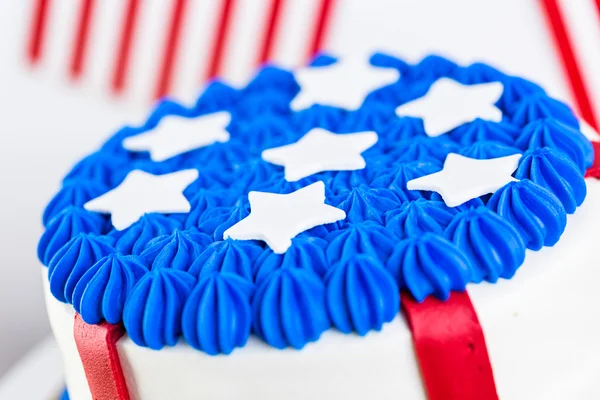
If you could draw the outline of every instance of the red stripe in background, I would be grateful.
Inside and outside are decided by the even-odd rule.
[[[551,29],[555,44],[560,54],[564,70],[568,77],[571,88],[581,115],[591,126],[598,130],[599,126],[590,99],[586,84],[580,67],[574,52],[574,48],[569,36],[564,19],[557,0],[539,0],[545,15],[547,22]],[[598,4],[600,0],[596,0]]]
[[[234,0],[223,0],[220,17],[216,26],[217,28],[213,42],[213,46],[209,58],[209,65],[206,74],[203,80],[213,78],[220,74],[223,62],[223,56],[225,52],[226,43],[233,12]]]
[[[79,314],[75,314],[74,323],[74,338],[93,400],[129,400],[130,398],[118,353],[116,345],[125,332],[122,325],[113,325],[105,322],[95,325],[89,325],[85,323]]]
[[[81,5],[76,33],[72,55],[69,72],[71,78],[76,79],[82,76],[85,58],[87,51],[93,13],[95,0],[82,0]]]
[[[112,77],[111,86],[114,93],[121,93],[124,88],[128,70],[133,39],[139,13],[139,0],[129,0],[126,10],[123,27],[120,38]]]
[[[168,29],[165,47],[162,58],[162,61],[155,93],[155,98],[161,98],[169,93],[174,64],[175,62],[179,45],[183,18],[188,2],[187,0],[175,0],[173,6],[170,24]]]
[[[29,61],[34,64],[40,60],[42,53],[49,10],[49,6],[50,0],[37,0],[35,5],[33,19],[32,17],[29,40],[27,48],[27,56]]]
[[[598,17],[600,17],[600,0],[595,0],[596,7],[598,12]]]
[[[280,19],[279,17],[282,9],[282,0],[271,0],[271,4],[269,14],[268,13],[267,25],[260,48],[258,62],[259,65],[263,64],[271,59],[275,40],[275,34],[277,30]]]
[[[316,17],[313,33],[308,52],[308,60],[310,60],[318,53],[322,50],[323,43],[332,13],[334,0],[321,0],[321,2],[318,13]]]
[[[421,303],[416,302],[409,293],[401,293],[401,302],[411,330],[417,357],[429,400],[498,400],[492,369],[488,354],[483,332],[474,308],[466,291],[464,292],[452,292],[449,299],[444,302],[430,296]]]

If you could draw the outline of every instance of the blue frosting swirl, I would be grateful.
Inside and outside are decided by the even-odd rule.
[[[227,195],[223,190],[217,189],[211,189],[199,188],[193,195],[190,201],[191,211],[185,215],[184,228],[189,229],[197,226],[200,219],[206,211],[221,206],[223,206]]]
[[[388,126],[377,131],[380,141],[383,143],[384,151],[390,151],[396,147],[395,143],[400,142],[409,141],[418,138],[427,138],[424,128],[422,119],[411,117],[400,117],[392,120],[388,125]]]
[[[464,68],[461,68],[456,71],[455,79],[460,82],[467,85],[478,84],[498,81],[502,82],[506,79],[506,75],[494,68],[486,64],[477,62],[470,65]]]
[[[565,104],[555,99],[548,97],[544,92],[536,92],[523,99],[514,109],[513,115],[511,117],[511,122],[518,126],[523,127],[537,120],[549,118],[560,122],[575,129],[579,129],[579,122],[570,108]]]
[[[201,254],[197,257],[188,271],[192,275],[202,278],[216,272],[235,274],[252,282],[253,280],[253,266],[254,262],[262,252],[263,248],[258,242],[227,239],[228,240],[214,242],[207,246]]]
[[[126,300],[123,315],[123,322],[127,332],[132,341],[138,345],[160,351],[165,345],[171,346],[175,345],[181,332],[181,318],[184,305],[196,282],[195,278],[186,272],[169,268],[158,268],[142,276],[133,289]]]
[[[178,220],[156,213],[144,214],[137,222],[136,222],[128,228],[122,231],[114,230],[108,234],[115,239],[115,249],[120,253],[127,254],[140,255],[148,243],[153,239],[160,236],[169,235],[177,229],[181,228],[181,224]]]
[[[194,106],[194,108],[197,112],[206,114],[226,110],[228,110],[236,104],[240,97],[240,92],[237,90],[221,81],[216,80],[211,82],[204,90],[199,97]]]
[[[100,259],[114,252],[110,238],[90,234],[80,233],[75,236],[59,249],[51,260],[48,266],[48,270],[49,288],[54,297],[61,302],[72,303],[73,293],[76,285],[83,275]]]
[[[478,118],[473,121],[462,125],[452,130],[449,134],[451,139],[461,144],[466,145],[487,141],[493,141],[509,145],[514,145],[515,139],[518,134],[518,129],[514,126],[505,122],[494,122]]]
[[[350,224],[339,230],[331,232],[325,239],[329,242],[326,252],[327,260],[331,265],[339,261],[344,262],[355,257],[357,254],[367,254],[384,262],[391,253],[393,249],[396,238],[387,230],[383,226],[371,221],[367,221],[359,224]]]
[[[383,214],[387,211],[399,207],[400,203],[394,193],[389,189],[372,189],[366,185],[362,185],[347,192],[343,193],[330,199],[331,204],[346,212],[345,222],[357,223],[370,220],[383,224]]]
[[[339,195],[345,192],[351,191],[354,188],[363,185],[368,185],[371,180],[370,168],[367,165],[367,168],[350,171],[340,171],[328,172],[331,174],[329,179],[323,179],[327,183],[334,195]],[[369,164],[368,160],[366,164]]]
[[[501,277],[507,279],[512,277],[525,258],[525,245],[518,230],[507,220],[485,207],[480,207],[457,214],[445,231],[445,237],[451,241],[470,258],[473,266],[472,280],[477,283],[483,280],[494,283]]]
[[[520,232],[527,247],[533,250],[538,250],[545,246],[552,246],[558,242],[566,226],[566,213],[560,201],[549,191],[529,180],[523,180],[516,182],[512,182],[495,192],[487,203],[487,207],[494,211],[507,220]]]
[[[249,338],[251,325],[251,316],[250,298],[254,290],[254,284],[238,275],[229,273],[214,273],[200,279],[197,285],[190,294],[183,309],[182,320],[182,329],[184,338],[191,346],[208,354],[215,355],[220,353],[229,354],[237,347],[243,347]]]
[[[384,323],[393,320],[399,311],[399,290],[391,275],[386,271],[376,258],[366,255],[357,255],[356,257],[342,261],[333,266],[326,276],[326,299],[328,312],[334,326],[341,332],[348,333],[355,331],[362,336],[371,330],[381,330]]]
[[[140,256],[146,264],[151,266],[151,269],[164,268],[169,268],[186,271],[190,268],[192,264],[212,241],[208,235],[194,230],[176,230],[173,234],[157,237],[149,242]]]
[[[81,276],[74,289],[72,297],[72,303],[75,309],[87,324],[97,324],[104,320],[112,324],[118,324],[122,318],[125,300],[137,282],[148,270],[137,256],[126,256],[115,254],[110,254],[97,262]]]
[[[250,205],[246,198],[240,200],[234,205],[230,207],[219,207],[209,210],[201,216],[198,222],[198,230],[207,234],[212,234],[214,241],[218,241],[223,240],[223,233],[232,226],[246,217],[250,214]]]
[[[580,172],[575,164],[573,164],[569,158],[559,151],[549,148],[541,148],[526,152],[520,161],[519,166],[514,175],[518,180],[528,179],[551,192],[559,199],[567,213],[574,213],[577,207],[582,204],[586,196],[587,189],[584,177]]]
[[[458,146],[453,142],[445,137],[429,138],[419,136],[414,138],[401,141],[395,142],[392,148],[384,155],[389,159],[396,163],[412,162],[419,161],[428,161],[435,164],[444,162],[448,154],[456,151]]]
[[[426,192],[417,190],[407,190],[407,182],[414,179],[437,172],[442,168],[434,163],[426,162],[412,162],[410,163],[399,164],[394,167],[382,171],[380,176],[373,180],[371,186],[374,188],[387,188],[393,191],[401,202],[413,200],[423,197],[427,198],[430,194]]]
[[[508,156],[521,153],[520,150],[502,143],[493,141],[483,141],[474,143],[470,146],[461,148],[457,153],[470,158],[484,160]]]
[[[394,108],[377,102],[368,103],[368,97],[362,107],[355,111],[348,112],[341,120],[339,124],[336,128],[336,131],[342,133],[346,133],[366,131],[378,131],[386,127],[393,118],[395,118]]]
[[[544,95],[545,93],[543,89],[534,83],[519,77],[514,77],[510,76],[503,79],[502,81],[504,89],[502,95],[497,104],[503,111],[503,112],[511,115],[514,114],[515,110],[523,99],[533,94],[539,93],[540,95]]]
[[[591,142],[580,132],[576,129],[550,118],[535,121],[526,126],[522,131],[514,145],[524,150],[532,150],[537,148],[548,147],[560,151],[568,157],[578,168],[582,175],[592,164],[594,160],[594,152]]]
[[[436,233],[441,235],[456,214],[458,210],[447,207],[442,201],[427,200],[422,198],[405,203],[399,208],[388,211],[385,215],[385,226],[399,238],[412,237],[418,237],[428,232]]]
[[[374,66],[382,68],[392,68],[398,70],[401,74],[405,74],[409,71],[410,65],[406,62],[398,58],[391,55],[379,52],[377,52],[372,55],[370,59],[370,63]]]
[[[403,77],[412,81],[419,81],[424,80],[433,82],[442,77],[452,77],[456,75],[460,68],[457,64],[443,57],[436,55],[428,55],[410,69]]]
[[[86,180],[77,179],[64,182],[63,186],[61,189],[48,204],[45,209],[42,219],[44,226],[46,226],[50,220],[66,208],[70,206],[83,207],[85,203],[94,198],[98,197],[103,194],[108,190],[103,184]]]
[[[324,331],[330,327],[330,323],[327,313],[325,302],[325,286],[317,274],[307,269],[299,268],[280,268],[274,272],[258,286],[252,301],[252,322],[254,333],[272,346],[281,349],[290,346],[297,349],[303,348],[306,343],[316,341]]]
[[[264,149],[282,146],[294,142],[299,139],[298,135],[294,133],[290,120],[282,117],[267,114],[263,114],[253,119],[249,122],[242,123],[236,131],[236,137],[243,141],[244,143],[252,153],[258,153]]]
[[[71,206],[66,208],[49,221],[43,234],[39,241],[37,251],[38,257],[42,264],[48,266],[50,261],[57,251],[74,237],[81,233],[89,233],[98,235],[103,234],[106,229],[107,222],[103,215],[89,212],[80,207]]]
[[[265,249],[255,263],[253,273],[255,282],[259,284],[270,275],[273,271],[285,268],[303,268],[311,271],[315,273],[320,277],[324,276],[329,268],[329,264],[325,255],[325,249],[328,243],[323,239],[301,235],[292,239],[292,245],[284,254],[276,254],[269,248]]]
[[[99,183],[108,188],[113,188],[123,181],[132,168],[128,163],[128,159],[103,151],[99,151],[88,156],[75,165],[65,178],[64,182],[75,180],[86,180]]]
[[[232,172],[243,162],[248,158],[248,153],[244,143],[233,138],[225,143],[218,142],[206,147],[199,149],[192,153],[193,157],[190,159],[190,163],[197,166],[202,165],[206,169],[211,168],[220,174]]]
[[[341,123],[348,112],[339,108],[316,104],[308,108],[294,114],[292,120],[296,131],[303,133],[307,132],[314,128],[323,128],[333,132],[337,132],[337,128]]]
[[[451,291],[463,291],[472,278],[473,268],[470,261],[462,251],[452,243],[437,234],[425,233],[425,234],[400,241],[386,264],[386,269],[394,276],[399,288],[409,290],[413,296],[418,302],[422,302],[426,297],[432,294],[441,300],[448,300]]]
[[[275,179],[284,180],[283,168],[264,161],[260,158],[257,157],[240,164],[237,170],[234,174],[234,178],[230,190],[245,196],[249,191],[256,190],[261,190],[265,187],[266,183]]]

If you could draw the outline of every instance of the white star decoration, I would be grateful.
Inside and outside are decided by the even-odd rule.
[[[446,78],[439,78],[431,87],[425,96],[399,106],[396,110],[397,116],[411,116],[423,118],[425,130],[428,136],[435,137],[447,132],[465,123],[470,122],[477,118],[497,122],[502,121],[502,112],[494,105],[503,94],[503,85],[499,82],[494,82],[475,85],[463,85],[453,80]]]
[[[156,128],[146,133],[124,139],[122,144],[125,149],[132,151],[149,151],[153,161],[160,162],[182,153],[210,145],[216,142],[227,142],[230,136],[225,128],[230,123],[231,115],[227,112],[218,112],[195,118],[189,118],[178,116],[169,116],[162,119]]]
[[[224,239],[230,238],[241,240],[262,240],[277,254],[285,253],[291,245],[291,239],[300,233],[319,225],[336,222],[347,217],[344,211],[324,203],[325,199],[325,187],[323,182],[319,181],[289,194],[282,194],[251,191],[248,195],[251,211],[250,215],[237,223],[224,232]]]
[[[361,106],[366,96],[374,90],[397,81],[400,75],[398,70],[375,67],[370,64],[366,58],[347,58],[328,66],[302,68],[295,71],[294,75],[301,89],[291,103],[291,108],[296,111],[308,108],[314,104],[318,104],[338,107],[350,110],[356,110]]]
[[[321,128],[314,128],[294,144],[268,149],[262,152],[262,159],[268,162],[285,167],[285,179],[290,182],[296,181],[319,172],[326,171],[356,170],[365,168],[366,162],[360,154],[373,146],[378,140],[377,133],[369,131],[346,134],[336,134]]]
[[[517,180],[510,175],[517,169],[521,154],[517,154],[493,159],[482,160],[474,159],[452,153],[447,156],[442,171],[441,171],[412,180],[406,183],[409,190],[419,190],[434,191],[439,193],[448,207],[455,207],[477,197],[494,192],[510,182]]]
[[[107,193],[89,201],[83,206],[86,210],[111,214],[111,222],[117,230],[125,229],[137,221],[146,213],[188,213],[191,208],[190,204],[183,194],[183,190],[198,178],[198,171],[194,169],[189,169],[162,175],[153,175],[140,170],[132,170],[119,186]]]

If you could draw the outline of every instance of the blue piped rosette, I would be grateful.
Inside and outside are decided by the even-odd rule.
[[[212,82],[191,108],[169,100],[159,104],[142,126],[122,128],[97,151],[77,163],[43,213],[44,232],[38,245],[38,257],[47,268],[50,291],[57,300],[72,305],[87,323],[122,323],[134,343],[154,349],[173,346],[182,338],[192,347],[211,355],[230,352],[245,345],[252,334],[275,348],[301,348],[329,329],[364,335],[394,319],[399,311],[399,290],[409,291],[418,302],[430,296],[444,300],[470,283],[513,278],[526,257],[526,248],[535,251],[556,244],[565,228],[568,214],[573,214],[586,197],[584,174],[594,158],[591,144],[579,131],[579,122],[567,105],[549,97],[539,86],[524,79],[508,76],[482,63],[463,67],[441,57],[431,55],[415,65],[380,53],[370,58],[371,65],[399,70],[400,80],[371,92],[355,112],[319,104],[295,113],[289,105],[300,89],[292,73],[267,65],[246,87],[238,90],[220,82]],[[262,242],[224,239],[224,232],[249,214],[248,191],[289,193],[316,181],[325,182],[326,203],[346,211],[346,218],[336,223],[318,226],[295,237],[286,253],[278,255]],[[114,230],[107,215],[86,211],[82,205],[116,187],[134,168],[158,175],[191,168],[199,170],[199,178],[184,191],[192,210],[185,214],[147,214],[123,231]],[[466,85],[501,81],[505,90],[496,105],[504,114],[501,123],[477,119],[434,139],[426,135],[421,118],[395,116],[394,108],[423,96],[438,78],[449,78]],[[375,130],[379,141],[363,154],[367,168],[355,171],[321,172],[296,182],[285,182],[283,168],[261,160],[262,150],[296,142],[307,132],[317,126],[339,134]],[[492,194],[450,209],[435,192],[407,190],[407,181],[440,171],[449,152],[476,159],[489,159],[523,153],[512,182]],[[166,116],[193,118],[220,111],[231,113],[230,140],[181,154],[162,162],[153,162],[147,153],[128,152],[121,144],[125,138],[152,130]],[[312,65],[321,66],[337,62],[333,57],[319,56]]]

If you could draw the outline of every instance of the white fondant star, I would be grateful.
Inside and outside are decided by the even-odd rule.
[[[153,161],[160,162],[182,153],[210,145],[216,142],[227,142],[230,136],[225,128],[230,123],[231,115],[227,112],[218,112],[195,118],[188,118],[174,115],[163,118],[154,129],[146,133],[124,139],[122,144],[125,149],[132,151],[149,151]]]
[[[295,71],[294,75],[300,87],[300,91],[291,103],[291,108],[296,111],[308,108],[314,104],[328,105],[350,110],[356,110],[361,106],[366,96],[374,90],[397,81],[400,75],[398,71],[394,69],[376,67],[370,64],[367,58],[351,57],[327,66],[302,68]]]
[[[237,223],[224,232],[224,239],[230,238],[241,240],[262,240],[277,254],[285,253],[291,245],[291,239],[300,233],[319,225],[336,222],[347,217],[344,211],[324,203],[325,199],[325,187],[323,182],[319,181],[289,194],[282,194],[251,191],[248,195],[251,211],[250,215]]]
[[[434,191],[440,194],[448,207],[455,207],[477,197],[494,192],[510,182],[517,180],[510,175],[517,169],[521,154],[517,154],[493,159],[482,160],[469,158],[452,152],[446,159],[442,171],[421,177],[407,182],[407,189],[412,190],[419,190]]]
[[[439,78],[431,87],[425,96],[399,106],[396,110],[397,116],[411,116],[423,118],[425,130],[428,136],[435,137],[447,132],[465,123],[470,122],[477,118],[497,122],[502,121],[502,112],[494,105],[503,94],[503,85],[499,82],[494,82],[475,85],[464,85],[448,78]]]
[[[347,134],[336,134],[321,128],[314,128],[298,141],[289,145],[268,149],[262,152],[262,159],[268,162],[285,167],[285,179],[290,182],[296,181],[319,172],[326,171],[356,170],[365,168],[366,162],[360,154],[373,146],[378,140],[377,134],[372,131],[359,132]]]
[[[183,190],[198,178],[198,171],[194,169],[189,169],[162,175],[153,175],[140,170],[132,170],[119,186],[107,193],[89,201],[83,206],[86,210],[104,213],[110,213],[112,225],[118,230],[125,229],[137,221],[146,213],[188,213],[191,208],[190,204],[183,194]]]

